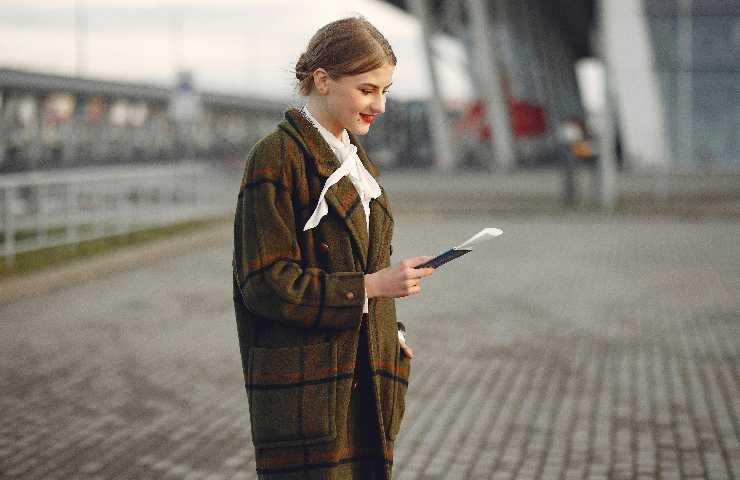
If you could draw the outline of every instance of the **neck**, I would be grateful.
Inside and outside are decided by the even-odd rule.
[[[329,113],[325,103],[320,99],[314,96],[310,96],[308,100],[307,107],[312,116],[325,128],[335,136],[336,138],[341,140],[341,135],[344,128],[337,122],[333,118]]]

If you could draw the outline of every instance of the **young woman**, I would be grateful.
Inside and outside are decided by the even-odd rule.
[[[412,268],[431,257],[414,257],[390,266],[393,219],[386,194],[377,182],[378,171],[357,140],[385,110],[385,101],[397,60],[387,40],[364,18],[345,18],[319,28],[295,66],[299,92],[308,99],[303,109],[289,109],[278,127],[255,145],[249,155],[239,193],[235,219],[233,271],[235,311],[248,400],[257,471],[261,479],[391,479],[394,441],[403,415],[412,351],[406,344],[396,319],[394,298],[420,293],[421,280],[434,272],[433,268]]]

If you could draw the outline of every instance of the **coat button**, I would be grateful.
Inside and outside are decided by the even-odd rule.
[[[319,245],[319,249],[322,253],[326,254],[329,253],[329,246],[325,242],[321,242]]]
[[[351,301],[352,300],[353,300],[355,296],[353,292],[347,292],[345,296],[346,299]]]

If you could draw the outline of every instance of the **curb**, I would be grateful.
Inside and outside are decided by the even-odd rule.
[[[592,214],[647,217],[654,216],[679,218],[716,219],[735,221],[740,220],[740,195],[695,196],[687,195],[658,199],[647,195],[631,194],[621,194],[613,209],[602,209],[581,199],[571,206],[565,205],[561,197],[545,194],[531,195],[500,194],[481,192],[401,192],[391,198],[391,206],[394,213],[418,214],[422,213],[441,214],[457,214],[476,213],[481,214],[550,215],[573,214]]]

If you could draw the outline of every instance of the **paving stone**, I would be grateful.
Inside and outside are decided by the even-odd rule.
[[[432,254],[487,225],[503,227],[505,235],[478,250],[444,267],[424,282],[422,295],[397,300],[398,314],[408,327],[415,351],[406,415],[396,446],[395,479],[447,479],[656,478],[740,478],[740,306],[740,224],[732,222],[567,215],[559,217],[397,216],[394,261],[421,254]],[[0,411],[0,477],[29,479],[103,479],[159,478],[256,480],[230,293],[230,247],[227,243],[0,307]]]

